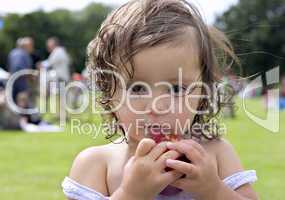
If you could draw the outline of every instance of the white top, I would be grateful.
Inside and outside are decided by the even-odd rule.
[[[56,77],[65,81],[69,81],[70,77],[70,71],[69,67],[70,63],[70,59],[65,49],[65,48],[58,46],[52,51],[47,60],[46,60],[42,62],[43,67],[47,68],[51,68],[55,70],[56,73]]]
[[[10,76],[10,73],[9,73],[0,67],[0,80],[8,80]]]
[[[62,183],[63,192],[68,198],[76,200],[107,200],[110,198],[102,194],[90,188],[80,184],[73,180],[68,177],[65,177],[64,181]],[[226,185],[233,190],[234,190],[247,183],[252,183],[256,181],[257,180],[256,171],[254,170],[245,170],[247,171],[243,171],[235,173],[223,179],[224,184]],[[190,193],[188,193],[183,191],[173,196],[167,196],[159,195],[154,199],[157,200],[193,200]]]

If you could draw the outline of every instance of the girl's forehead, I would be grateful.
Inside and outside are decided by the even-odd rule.
[[[200,68],[199,49],[194,45],[183,45],[174,47],[169,45],[159,45],[161,46],[152,47],[144,50],[137,54],[134,58],[134,79],[148,82],[167,81],[177,80],[180,73],[183,79],[184,80],[191,81],[196,80],[200,73]]]

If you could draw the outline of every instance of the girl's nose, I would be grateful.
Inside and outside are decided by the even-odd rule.
[[[149,115],[161,115],[169,113],[170,107],[169,109],[169,104],[170,98],[164,95],[160,94],[155,96],[149,100],[148,101],[146,105],[146,110],[148,111]]]

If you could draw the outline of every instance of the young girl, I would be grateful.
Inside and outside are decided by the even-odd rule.
[[[111,133],[122,135],[116,141],[106,145],[88,148],[79,154],[73,164],[69,176],[65,178],[62,184],[63,190],[68,199],[79,200],[175,200],[190,199],[205,200],[256,200],[257,196],[249,184],[257,180],[255,170],[244,170],[234,149],[226,140],[221,138],[221,125],[214,120],[222,105],[227,103],[223,97],[224,93],[219,92],[217,83],[222,76],[221,71],[227,64],[227,57],[235,59],[229,42],[219,31],[204,24],[198,11],[189,3],[183,0],[133,0],[120,7],[107,17],[95,39],[91,42],[88,49],[89,65],[93,72],[100,102],[105,111],[103,115],[105,120],[110,123],[114,120],[120,126],[113,128]]]

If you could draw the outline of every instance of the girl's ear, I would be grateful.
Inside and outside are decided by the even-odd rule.
[[[112,115],[113,117],[116,121],[116,123],[120,124],[120,120],[119,113],[117,112],[112,112]]]
[[[119,113],[117,112],[112,112],[112,114],[117,124],[115,125],[118,125],[118,129],[121,131],[122,131],[123,136],[126,137],[126,133],[124,128],[122,124],[121,123],[120,116],[119,118]]]

